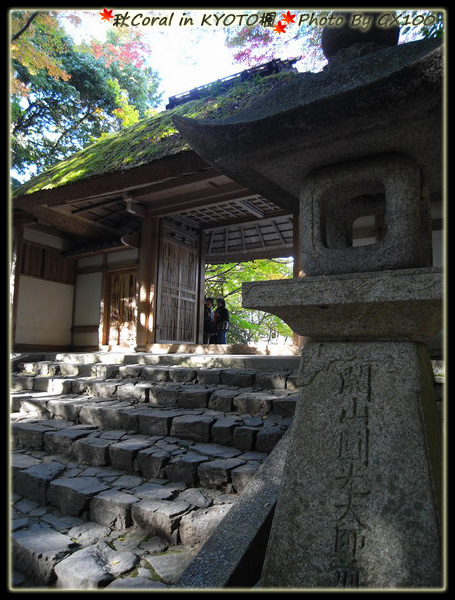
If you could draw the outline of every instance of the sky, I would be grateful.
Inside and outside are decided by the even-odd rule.
[[[65,21],[65,25],[77,42],[88,41],[91,37],[103,41],[108,30],[112,28],[116,15],[119,22],[123,22],[123,16],[127,17],[124,22],[129,25],[129,30],[140,30],[151,47],[150,66],[160,74],[163,103],[159,108],[164,108],[169,97],[241,71],[248,67],[233,61],[234,50],[225,46],[225,27],[229,27],[230,31],[240,30],[248,14],[245,9],[190,9],[160,10],[112,8],[113,19],[103,20],[99,10],[81,11],[82,24],[78,27],[72,27]],[[302,41],[292,41],[289,36],[285,42],[284,35],[281,40],[284,48],[282,58],[294,58],[302,53]],[[156,17],[154,25],[150,25],[152,18]],[[252,14],[257,14],[257,10],[253,9]]]
[[[149,64],[161,77],[162,104],[157,108],[164,109],[170,96],[178,94],[244,70],[248,66],[234,62],[233,55],[236,50],[227,48],[225,44],[226,31],[234,33],[241,30],[245,25],[252,25],[262,12],[276,12],[275,24],[279,21],[286,26],[282,33],[273,33],[273,38],[277,46],[276,58],[294,58],[303,55],[304,39],[294,39],[295,34],[307,26],[308,31],[324,27],[319,10],[301,8],[295,9],[221,8],[171,8],[167,9],[153,8],[126,8],[70,9],[61,11],[62,15],[80,11],[81,23],[78,27],[70,27],[70,32],[76,41],[88,41],[93,38],[103,41],[108,31],[115,26],[126,31],[140,31],[152,49]],[[301,71],[320,71],[325,64],[325,60],[313,61],[308,54],[304,60],[295,63],[294,67]],[[429,10],[417,11],[423,15],[416,20],[427,18]],[[296,18],[287,23],[283,18],[287,14]],[[400,18],[402,26],[407,21],[402,12]],[[69,19],[64,19],[62,25],[69,27]],[[360,18],[356,26],[364,27]],[[403,34],[399,41],[404,41]]]

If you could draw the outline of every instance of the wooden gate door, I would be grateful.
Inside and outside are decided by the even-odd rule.
[[[107,344],[111,347],[119,346],[125,348],[130,348],[136,346],[136,317],[137,319],[136,297],[137,269],[124,271],[112,272],[108,274],[107,313]]]
[[[157,341],[161,343],[177,342],[182,343],[196,343],[199,302],[198,288],[199,274],[199,254],[198,249],[182,245],[164,236],[161,243],[158,293],[159,299],[157,310]]]

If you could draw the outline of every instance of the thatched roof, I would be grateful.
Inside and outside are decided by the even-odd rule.
[[[56,188],[82,181],[94,176],[120,172],[143,166],[158,160],[173,156],[191,149],[188,143],[177,130],[171,118],[176,115],[211,120],[218,120],[227,118],[242,110],[264,95],[287,83],[298,76],[297,72],[290,71],[240,83],[226,91],[222,89],[222,83],[215,83],[208,97],[192,101],[141,120],[137,123],[111,135],[104,137],[28,181],[15,191],[14,196],[18,197]]]

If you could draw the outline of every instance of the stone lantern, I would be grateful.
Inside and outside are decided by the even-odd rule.
[[[382,589],[439,588],[442,584],[442,465],[441,425],[433,395],[433,378],[429,353],[424,340],[440,332],[442,325],[442,272],[432,267],[430,202],[443,192],[442,93],[443,56],[441,42],[426,40],[398,45],[388,29],[375,28],[366,39],[351,38],[351,29],[324,32],[323,37],[330,63],[322,73],[304,73],[227,122],[200,122],[178,118],[175,123],[197,152],[221,171],[300,216],[300,262],[305,275],[295,279],[244,284],[242,306],[272,312],[288,323],[296,333],[311,339],[303,346],[300,373],[300,396],[262,576],[263,588],[349,588]],[[352,222],[366,215],[380,217],[384,232],[374,245],[353,246]]]

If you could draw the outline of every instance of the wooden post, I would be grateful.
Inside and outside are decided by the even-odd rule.
[[[204,313],[205,281],[205,265],[206,243],[206,235],[204,230],[201,230],[199,244],[200,244],[199,251],[200,262],[199,263],[199,296],[198,315],[196,339],[196,344],[203,344]]]
[[[138,353],[146,351],[148,346],[154,343],[156,338],[156,295],[158,272],[158,263],[160,228],[159,217],[154,217],[147,213],[142,222],[141,238],[139,256],[138,281],[138,309],[137,322],[136,345],[135,349]]]

